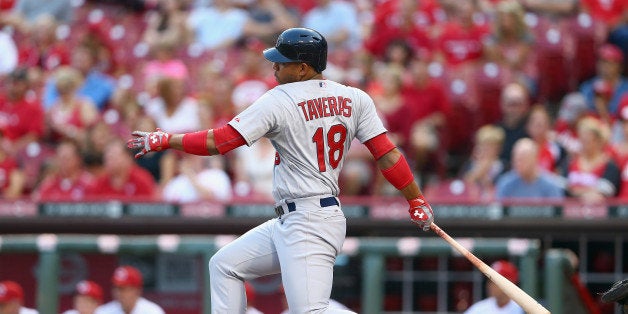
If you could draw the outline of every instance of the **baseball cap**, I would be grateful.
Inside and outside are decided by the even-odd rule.
[[[598,54],[600,59],[613,62],[623,62],[623,56],[622,52],[617,46],[610,44],[603,44],[598,50]]]
[[[103,302],[103,292],[101,287],[96,283],[92,281],[83,280],[77,283],[75,291],[77,295],[82,295],[91,297],[99,302]]]
[[[499,261],[494,262],[491,266],[496,272],[503,276],[507,279],[516,284],[517,283],[519,282],[519,276],[517,267],[513,264],[507,261],[503,260],[499,260]]]
[[[21,286],[17,283],[13,281],[2,281],[0,284],[0,303],[8,302],[12,300],[23,300],[24,295],[23,294],[23,290]]]
[[[581,93],[577,92],[573,92],[566,95],[561,101],[558,117],[559,119],[564,121],[573,122],[584,113],[588,110],[586,99]]]
[[[112,279],[112,284],[119,287],[126,286],[135,287],[139,288],[143,286],[143,280],[142,275],[138,269],[134,267],[130,266],[119,266],[114,272]]]

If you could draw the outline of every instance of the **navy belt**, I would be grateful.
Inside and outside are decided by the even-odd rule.
[[[321,198],[320,201],[320,207],[339,206],[339,204],[337,198],[332,196],[332,197]],[[286,202],[286,204],[288,208],[288,212],[292,212],[296,210],[296,204],[293,202]],[[281,215],[285,214],[284,210],[282,206],[278,206],[276,207],[275,208],[275,213],[279,216],[283,216]]]

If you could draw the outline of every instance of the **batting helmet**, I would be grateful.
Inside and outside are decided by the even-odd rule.
[[[279,63],[296,62],[301,62],[306,63],[313,67],[316,71],[320,73],[326,68],[327,56],[327,44],[326,40],[321,34],[314,30],[306,28],[290,28],[281,33],[277,40],[275,47],[266,49],[263,52],[265,58],[270,61]]]

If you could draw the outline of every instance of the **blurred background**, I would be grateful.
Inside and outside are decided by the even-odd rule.
[[[628,275],[628,115],[628,3],[618,0],[53,0],[0,0],[0,280],[12,280],[23,286],[23,304],[44,313],[59,313],[71,308],[77,282],[88,279],[102,286],[105,302],[111,299],[111,276],[118,265],[131,265],[142,271],[144,296],[174,314],[209,313],[206,264],[212,253],[238,235],[274,216],[271,191],[274,149],[266,139],[221,156],[206,158],[165,151],[136,160],[124,144],[132,130],[188,132],[221,126],[276,84],[271,65],[261,54],[285,28],[300,26],[317,29],[330,43],[326,78],[361,88],[372,97],[393,141],[403,150],[426,197],[433,206],[438,224],[489,264],[503,259],[518,267],[520,287],[556,313],[619,313],[619,307],[599,302],[599,294]],[[484,276],[433,234],[420,232],[407,220],[406,203],[378,172],[369,152],[356,141],[349,150],[340,179],[342,207],[348,219],[347,243],[337,261],[332,298],[361,313],[460,313],[487,296]],[[267,277],[251,282],[251,304],[264,313],[279,313],[284,309],[280,277]]]

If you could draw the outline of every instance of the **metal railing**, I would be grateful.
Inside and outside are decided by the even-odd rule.
[[[59,294],[51,291],[58,291],[61,253],[138,254],[172,253],[191,254],[201,254],[205,266],[216,251],[235,237],[231,236],[217,236],[169,235],[147,236],[85,235],[64,235],[43,234],[39,235],[0,235],[0,253],[15,253],[38,252],[41,269],[38,273],[37,307],[41,314],[57,314],[59,305]],[[362,237],[358,238],[348,237],[343,247],[342,254],[361,257],[363,282],[361,294],[363,314],[381,313],[383,308],[385,269],[384,265],[386,256],[445,256],[457,254],[448,244],[439,238],[421,238],[417,237],[395,238],[374,238]],[[518,256],[521,278],[521,288],[535,298],[539,297],[538,288],[538,275],[537,262],[540,252],[539,241],[529,239],[467,239],[457,239],[473,253],[480,257],[501,256]],[[210,314],[211,305],[209,293],[202,293],[202,313]],[[209,287],[208,268],[203,266],[204,286]],[[559,302],[551,306],[561,307]],[[546,275],[553,273],[546,270]]]

